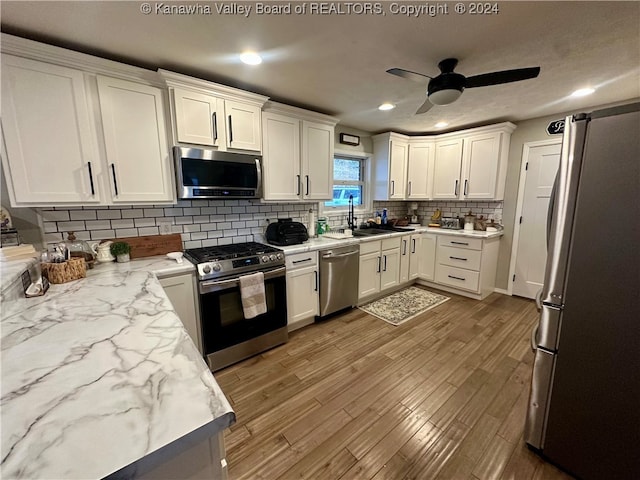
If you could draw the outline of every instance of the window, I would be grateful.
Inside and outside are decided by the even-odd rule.
[[[365,159],[352,157],[340,156],[334,157],[333,172],[333,200],[324,203],[325,208],[345,209],[349,204],[349,199],[352,195],[354,208],[364,205],[366,196],[365,185]]]

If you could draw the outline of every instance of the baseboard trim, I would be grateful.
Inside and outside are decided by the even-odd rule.
[[[509,290],[498,288],[494,288],[494,292],[510,296],[512,295],[507,291]]]

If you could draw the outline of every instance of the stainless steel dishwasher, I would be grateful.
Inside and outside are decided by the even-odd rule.
[[[359,245],[353,245],[320,251],[320,317],[324,317],[339,310],[357,305],[358,295],[359,263]]]

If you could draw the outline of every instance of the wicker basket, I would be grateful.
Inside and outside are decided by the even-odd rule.
[[[46,277],[51,284],[60,284],[86,277],[86,266],[83,258],[72,258],[67,261],[62,263],[42,263],[41,265],[42,275]]]

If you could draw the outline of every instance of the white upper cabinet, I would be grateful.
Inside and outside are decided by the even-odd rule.
[[[374,200],[404,199],[465,200],[503,200],[510,140],[510,136],[515,127],[511,122],[493,125],[439,135],[410,137],[391,132],[374,136],[374,171],[375,177]]]
[[[463,141],[460,137],[459,139],[449,139],[437,142],[435,149],[434,172],[432,183],[432,198],[437,199],[458,199],[460,191],[460,179],[463,145]]]
[[[329,125],[306,121],[302,121],[302,172],[303,188],[302,197],[306,200],[328,200],[332,198],[333,192],[333,167],[334,145],[334,127]]]
[[[262,107],[269,97],[263,96],[169,71],[158,70],[169,88],[172,101],[172,131],[175,143],[200,145],[217,148],[223,151],[232,150],[262,152],[262,120],[261,115]]]
[[[462,182],[461,198],[472,200],[479,199],[493,199],[498,197],[496,190],[500,163],[500,154],[501,132],[492,132],[487,134],[473,136],[464,139]]]
[[[262,113],[263,135],[263,159],[264,199],[272,201],[292,201],[331,200],[333,192],[333,173],[334,131],[336,119],[319,114],[284,105],[269,102]]]
[[[167,101],[162,82],[153,80],[154,72],[2,34],[2,124],[6,147],[3,163],[12,206],[61,206],[168,203],[175,202],[175,195],[165,112]]]
[[[406,171],[409,153],[409,137],[393,133],[386,133],[374,137],[374,175],[375,179],[374,192],[374,200],[404,199],[407,188],[407,182]]]
[[[261,129],[261,107],[237,101],[225,100],[225,112],[227,120],[227,132],[226,139],[228,148],[256,151],[260,152],[262,148],[261,141],[262,130]]]
[[[442,135],[436,144],[435,163],[432,188],[432,198],[437,199],[481,200],[502,200],[504,196],[504,190],[511,132],[516,128],[510,122],[485,127],[480,127],[460,132]]]
[[[171,163],[166,132],[162,89],[123,80],[99,76],[97,79],[106,154],[113,202],[124,203],[169,201],[174,197]]]
[[[431,181],[435,152],[435,146],[433,142],[427,141],[411,141],[409,147],[407,165],[407,185],[406,198],[411,200],[416,199],[429,199],[431,195]]]
[[[2,59],[2,124],[7,154],[2,156],[12,206],[56,204],[86,204],[97,203],[100,199],[97,179],[100,169],[99,160],[92,130],[92,123],[88,108],[84,74],[78,70],[3,54]]]
[[[270,112],[263,112],[263,160],[264,198],[270,200],[299,200],[301,191],[300,139],[301,133],[301,120]]]
[[[213,96],[187,90],[176,88],[172,91],[174,104],[176,121],[177,142],[213,146],[218,146],[218,122],[223,121],[222,105],[218,108],[218,98]]]

